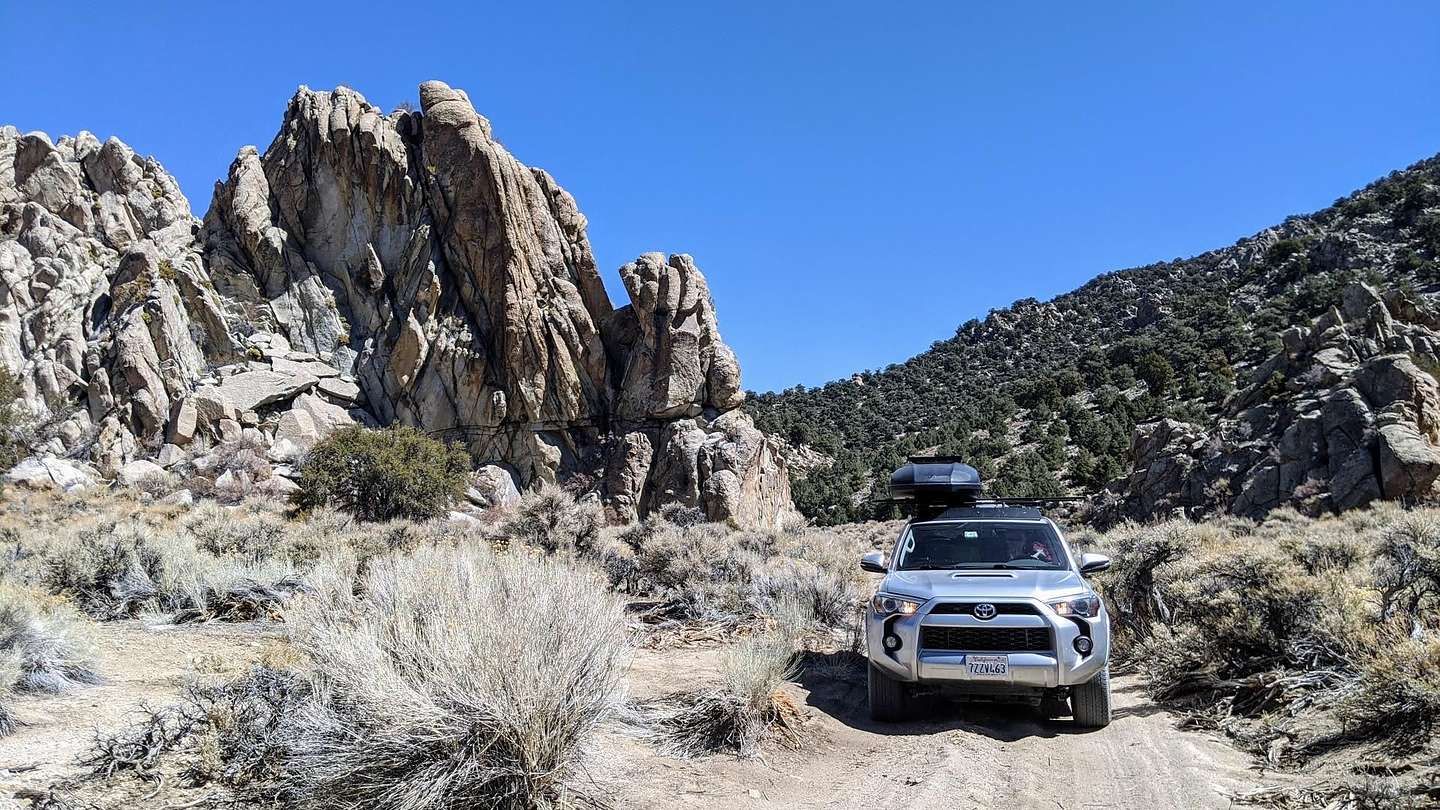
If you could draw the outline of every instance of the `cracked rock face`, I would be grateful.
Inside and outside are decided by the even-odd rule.
[[[743,401],[738,362],[720,335],[705,277],[688,255],[645,254],[620,270],[631,303],[615,309],[603,285],[576,201],[545,172],[519,163],[497,140],[463,91],[430,81],[420,87],[420,111],[383,113],[347,87],[324,93],[302,88],[289,103],[280,132],[265,153],[242,149],[217,191],[203,226],[206,266],[244,328],[269,332],[356,382],[352,391],[307,368],[323,392],[363,404],[380,423],[403,422],[467,444],[476,460],[513,470],[522,488],[583,473],[592,477],[619,517],[635,517],[669,501],[703,506],[713,518],[771,524],[791,514],[787,474],[774,446],[735,410]]]
[[[703,507],[713,519],[772,526],[793,515],[787,474],[773,442],[736,409],[743,401],[738,362],[721,339],[706,279],[688,255],[646,254],[620,271],[632,302],[614,309],[601,281],[577,204],[546,172],[522,165],[502,147],[463,92],[430,81],[420,87],[421,111],[384,114],[351,90],[299,91],[288,105],[280,133],[263,155],[249,146],[237,155],[201,226],[171,176],[115,139],[103,144],[87,133],[53,142],[47,136],[0,128],[0,362],[19,373],[25,407],[44,423],[45,447],[23,472],[34,480],[55,480],[53,455],[90,459],[101,476],[135,480],[182,463],[207,470],[221,445],[255,463],[215,478],[215,486],[283,494],[290,461],[341,425],[405,423],[466,444],[482,469],[506,471],[496,502],[513,500],[513,490],[583,475],[619,518],[635,518],[671,501]]]
[[[228,359],[234,350],[223,307],[204,267],[196,234],[199,226],[173,179],[153,159],[141,158],[116,138],[102,143],[87,132],[54,142],[42,133],[24,134],[7,126],[0,129],[0,362],[18,374],[23,388],[22,405],[45,424],[46,449],[57,454],[83,452],[95,460],[102,473],[112,474],[138,455],[159,450],[173,406],[207,370],[207,364]]]
[[[1177,512],[1200,513],[1223,510],[1254,517],[1285,504],[1313,513],[1354,508],[1381,498],[1423,502],[1440,496],[1440,382],[1440,322],[1428,303],[1396,289],[1384,295],[1357,281],[1343,291],[1341,303],[1308,326],[1292,327],[1281,336],[1284,349],[1255,372],[1254,382],[1231,398],[1229,415],[1207,434],[1196,426],[1169,420],[1137,426],[1132,446],[1135,469],[1123,483],[1121,516],[1140,517]]]

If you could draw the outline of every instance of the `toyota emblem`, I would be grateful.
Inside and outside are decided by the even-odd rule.
[[[972,611],[973,615],[978,619],[983,620],[988,620],[993,618],[996,614],[996,609],[994,605],[989,603],[980,603],[975,605]]]

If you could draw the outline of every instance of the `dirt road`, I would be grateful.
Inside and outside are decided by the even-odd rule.
[[[806,744],[797,751],[772,751],[757,761],[718,757],[687,761],[656,757],[639,744],[620,745],[606,764],[617,808],[902,808],[906,810],[965,808],[1144,808],[1231,808],[1229,794],[1270,784],[1251,769],[1248,757],[1216,738],[1175,730],[1172,717],[1147,701],[1132,678],[1116,678],[1116,718],[1107,729],[1080,733],[1064,721],[1042,722],[1022,711],[998,710],[976,714],[943,704],[925,722],[897,725],[873,724],[866,715],[863,671],[823,672],[804,677],[791,694],[809,714]],[[714,653],[692,651],[642,652],[632,670],[633,687],[640,698],[714,672]]]
[[[1116,679],[1118,709],[1111,727],[1080,734],[1064,722],[1042,723],[1019,711],[966,714],[943,706],[925,722],[894,726],[872,724],[866,717],[863,672],[840,664],[808,668],[800,683],[787,688],[806,716],[803,743],[796,751],[772,745],[760,758],[744,760],[722,755],[687,761],[663,756],[644,738],[612,729],[603,732],[586,767],[591,783],[588,791],[616,808],[740,810],[744,808],[875,808],[883,810],[925,810],[929,808],[1144,808],[1228,808],[1228,793],[1261,786],[1246,756],[1214,738],[1175,730],[1171,718],[1145,700],[1132,679]],[[99,626],[96,640],[108,684],[62,695],[22,697],[15,706],[29,725],[0,741],[0,807],[25,807],[9,798],[18,789],[44,789],[52,781],[81,772],[74,759],[87,746],[95,727],[114,728],[142,700],[161,707],[174,700],[185,677],[195,672],[242,672],[277,632],[275,625],[214,625],[152,630],[132,621]],[[689,688],[718,675],[718,649],[638,650],[627,682],[631,698],[639,700]],[[148,785],[113,783],[95,789],[106,806],[129,806],[152,790]],[[170,801],[195,799],[200,793],[166,794]]]
[[[92,626],[90,635],[95,647],[97,668],[106,681],[101,685],[77,689],[58,695],[15,695],[10,702],[22,725],[13,734],[0,738],[0,809],[29,807],[12,798],[18,791],[45,791],[54,782],[83,772],[75,760],[89,748],[96,730],[117,730],[140,704],[161,708],[174,703],[186,679],[198,673],[240,673],[259,657],[265,645],[280,635],[274,624],[220,624],[149,627],[138,621],[118,621]],[[142,795],[152,792],[148,785],[116,784],[104,798],[118,801],[118,806],[127,806],[119,793]]]

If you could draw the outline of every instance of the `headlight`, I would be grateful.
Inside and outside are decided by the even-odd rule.
[[[871,604],[873,610],[879,616],[884,617],[896,614],[903,615],[913,615],[918,609],[922,602],[909,597],[880,593],[872,597]]]
[[[1101,601],[1099,597],[1093,594],[1088,594],[1050,602],[1048,604],[1056,613],[1062,616],[1076,616],[1088,618],[1097,616],[1101,608]]]

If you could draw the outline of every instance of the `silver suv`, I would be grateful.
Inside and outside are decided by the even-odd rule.
[[[1108,568],[1109,558],[1087,553],[1077,560],[1056,525],[1037,509],[990,502],[952,507],[905,526],[888,560],[878,551],[863,557],[862,569],[885,575],[866,612],[866,638],[869,663],[869,705],[872,718],[889,722],[911,716],[917,691],[944,691],[963,699],[1031,702],[1050,718],[1072,715],[1077,726],[1096,728],[1109,724],[1111,713],[1108,665],[1111,638],[1105,605],[1082,576]]]

